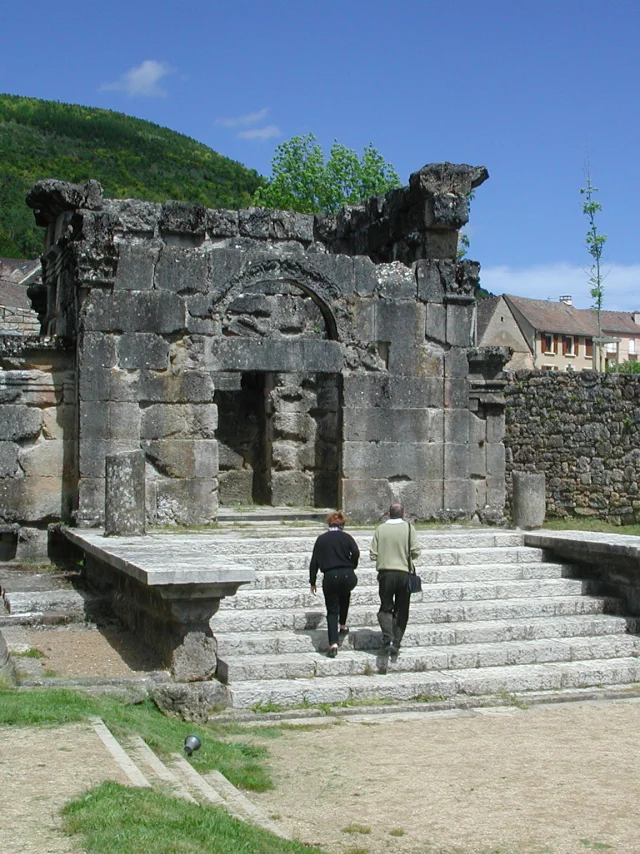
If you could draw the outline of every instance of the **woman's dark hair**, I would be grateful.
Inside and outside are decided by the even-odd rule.
[[[334,511],[327,515],[327,522],[329,526],[333,527],[345,524],[347,520],[344,514],[340,511]]]

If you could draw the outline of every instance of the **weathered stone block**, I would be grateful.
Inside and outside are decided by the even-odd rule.
[[[177,294],[162,290],[144,291],[115,291],[111,294],[94,288],[82,304],[80,323],[86,331],[103,332],[149,332],[159,334],[170,334],[185,330],[185,303]]]
[[[431,480],[420,480],[392,483],[391,487],[394,494],[394,500],[402,503],[405,507],[405,512],[409,517],[424,520],[438,519],[442,517],[443,503],[443,484],[441,479]],[[423,564],[428,561],[428,552],[421,559]]]
[[[384,478],[349,478],[342,479],[342,508],[352,520],[360,522],[378,522],[396,497],[388,480]]]
[[[199,479],[174,479],[157,481],[157,501],[156,516],[158,524],[197,525],[203,525],[210,524],[216,520],[218,507],[218,481],[214,479],[197,478]]]
[[[243,372],[255,370],[255,366],[259,364],[262,371],[282,373],[296,372],[303,364],[309,373],[331,373],[342,369],[344,361],[342,350],[339,342],[308,339],[281,340],[253,339],[235,340],[228,338],[208,342],[205,358],[206,367],[212,371],[239,371]]]
[[[467,377],[469,373],[469,367],[466,350],[462,348],[454,347],[446,352],[444,361],[445,365],[445,377],[449,379],[454,378],[462,379]]]
[[[218,444],[216,440],[196,439],[166,439],[162,440],[143,442],[143,449],[157,471],[168,477],[175,478],[215,478],[218,474]]]
[[[463,516],[470,517],[475,513],[476,509],[475,503],[476,499],[476,494],[474,481],[468,478],[463,480],[450,479],[446,479],[444,483],[443,510],[444,514],[449,517]]]
[[[238,233],[238,212],[234,210],[220,210],[207,209],[206,214],[206,229],[208,233],[212,238],[223,237],[235,237]]]
[[[435,194],[427,205],[426,226],[448,230],[457,230],[461,228],[467,223],[469,218],[468,203],[466,196],[459,193],[446,192]]]
[[[114,288],[129,290],[143,290],[153,288],[154,270],[162,245],[161,241],[136,240],[132,241],[123,241],[118,244],[118,259],[114,284]]]
[[[460,445],[469,443],[469,413],[465,410],[446,410],[444,413],[444,442]]]
[[[118,367],[123,370],[139,369],[144,368],[148,370],[163,370],[168,367],[169,345],[167,341],[159,335],[147,333],[126,333],[118,338],[116,348]]]
[[[238,215],[239,230],[240,236],[266,240],[269,236],[271,225],[272,211],[261,208],[251,207],[241,210]]]
[[[148,202],[132,199],[125,200],[105,200],[105,209],[111,215],[116,231],[132,232],[142,234],[153,234],[158,223],[162,206],[154,202]]]
[[[346,374],[343,380],[344,409],[366,410],[375,407],[387,409],[406,409],[441,408],[443,404],[443,379],[434,377],[391,377],[387,374]]]
[[[178,293],[199,291],[205,292],[211,289],[211,272],[209,264],[209,252],[192,248],[188,249],[170,246],[165,248],[160,254],[155,270],[154,285],[158,288]]]
[[[468,347],[473,344],[474,324],[473,305],[469,305],[450,303],[446,305],[446,342],[453,347]]]
[[[487,443],[486,447],[487,453],[487,473],[494,477],[504,479],[506,467],[505,458],[505,449],[503,444],[491,443]]]
[[[426,307],[426,325],[425,334],[426,338],[439,343],[445,343],[447,339],[447,314],[445,306],[437,303],[429,302]]]
[[[439,479],[443,477],[443,445],[435,443],[370,442],[345,442],[343,446],[343,473],[346,478],[362,479],[371,478],[388,478],[395,480]]]
[[[469,448],[467,444],[458,444],[448,443],[444,445],[444,476],[446,480],[453,480],[463,478],[469,478],[470,474]]]
[[[70,484],[57,477],[25,477],[23,478],[6,478],[0,481],[0,519],[4,521],[17,521],[27,523],[42,523],[69,518],[71,506],[71,497]]]
[[[8,477],[13,478],[20,474],[21,470],[18,461],[18,454],[19,446],[13,442],[7,441],[0,441],[0,478]]]
[[[123,454],[138,450],[140,446],[139,439],[124,441],[118,441],[114,439],[96,438],[92,436],[85,436],[80,440],[78,448],[79,462],[79,472],[82,478],[98,478],[104,476],[105,457],[110,454]]]
[[[0,404],[0,435],[4,441],[25,441],[35,439],[40,432],[42,425],[41,409],[34,407],[29,407],[24,405]]]
[[[444,379],[444,407],[451,409],[466,409],[469,405],[469,383],[467,379],[456,378],[450,379]]]
[[[205,724],[210,713],[230,705],[230,699],[228,691],[218,680],[211,681],[162,685],[154,689],[153,699],[159,709],[167,715],[178,717],[185,721],[190,721]]]
[[[73,471],[75,459],[75,442],[71,441],[49,440],[42,440],[30,446],[21,448],[19,455],[20,465],[26,476],[58,477],[62,478],[65,468],[69,471]]]
[[[252,470],[247,469],[220,472],[219,479],[220,501],[223,504],[246,503],[252,501],[253,479],[254,475]]]
[[[313,215],[308,215],[290,211],[274,211],[271,211],[268,236],[272,239],[298,241],[307,244],[313,242],[313,231],[314,219]]]
[[[288,505],[299,506],[308,506],[313,504],[313,481],[311,476],[299,471],[273,471],[271,480],[272,492],[272,502],[274,506],[284,506]]]
[[[458,233],[455,231],[441,231],[434,229],[429,229],[423,233],[421,252],[421,257],[429,259],[448,259],[453,260],[457,257],[458,247]]]
[[[390,263],[377,265],[376,272],[378,283],[377,291],[383,299],[396,300],[416,300],[417,285],[414,273],[411,269],[398,261]]]
[[[81,404],[80,409],[79,429],[81,442],[87,438],[98,439],[108,439],[118,442],[138,442],[140,435],[140,409],[138,404],[133,402],[103,402],[96,401]]]
[[[137,451],[107,456],[105,463],[105,536],[142,536],[145,532],[145,460],[143,451]]]
[[[195,438],[208,439],[214,439],[218,421],[216,404],[154,404],[142,410],[141,428],[140,436],[144,439],[154,439],[177,438],[191,439]]]
[[[195,370],[181,369],[167,371],[160,374],[156,374],[145,371],[140,377],[139,390],[139,397],[141,401],[148,402],[180,403],[209,403],[213,401],[214,385],[210,372]]]
[[[378,285],[376,273],[376,265],[367,256],[357,256],[353,258],[354,284],[355,292],[360,296],[372,296]]]
[[[316,424],[313,418],[306,413],[302,412],[278,413],[273,416],[273,428],[275,437],[283,439],[295,439],[303,441],[307,440],[311,441],[315,440]]]
[[[64,404],[56,407],[48,407],[42,410],[42,434],[45,439],[66,439],[71,440],[75,439],[77,433],[76,416],[76,406]]]
[[[162,204],[159,226],[162,231],[175,234],[204,235],[207,223],[207,209],[200,205],[179,201],[168,201]]]
[[[505,417],[503,412],[496,414],[488,414],[486,419],[487,441],[493,443],[499,443],[503,441],[505,436]]]
[[[344,438],[348,441],[372,441],[418,443],[442,441],[442,411],[423,409],[372,409],[366,410],[346,409],[344,413]]]

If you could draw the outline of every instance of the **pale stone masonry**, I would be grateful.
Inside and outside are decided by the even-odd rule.
[[[419,519],[502,519],[505,496],[501,367],[509,354],[498,348],[474,349],[477,262],[457,260],[458,230],[468,219],[467,195],[488,177],[485,168],[433,163],[412,175],[408,186],[328,216],[256,209],[221,211],[183,203],[105,200],[96,181],[81,186],[55,181],[40,181],[27,197],[39,224],[47,227],[42,289],[36,297],[43,334],[66,345],[76,400],[58,395],[55,404],[72,407],[72,418],[60,418],[66,465],[50,471],[57,500],[44,508],[41,496],[22,490],[27,474],[20,460],[49,436],[35,400],[18,412],[16,399],[1,403],[0,416],[7,421],[0,513],[5,522],[42,524],[58,517],[86,527],[103,524],[106,455],[144,450],[146,464],[146,513],[148,524],[204,525],[216,520],[219,503],[245,502],[343,507],[355,520],[375,521],[393,499],[404,501]],[[0,382],[22,363],[17,358],[0,360]]]

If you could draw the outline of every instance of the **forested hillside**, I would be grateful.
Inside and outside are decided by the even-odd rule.
[[[27,191],[35,181],[44,178],[55,178],[82,183],[93,177],[101,183],[108,198],[136,198],[153,201],[174,199],[200,203],[209,207],[240,208],[248,205],[252,194],[263,181],[258,173],[220,155],[206,146],[188,137],[150,122],[111,111],[36,99],[0,94],[0,257],[35,257],[42,249],[42,235],[24,201]]]

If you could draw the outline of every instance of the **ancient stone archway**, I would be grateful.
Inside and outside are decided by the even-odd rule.
[[[337,327],[331,310],[310,285],[291,280],[291,274],[309,280],[303,268],[283,270],[269,264],[269,269],[251,273],[229,291],[220,308],[220,369],[212,375],[216,390],[214,399],[218,407],[218,424],[220,503],[249,502],[278,505],[339,506],[340,497],[342,431],[341,408],[342,381],[340,360],[334,358],[335,343],[326,354],[322,346],[337,339]],[[266,273],[285,275],[281,278],[260,279]],[[250,353],[254,368],[247,371],[246,355]]]

